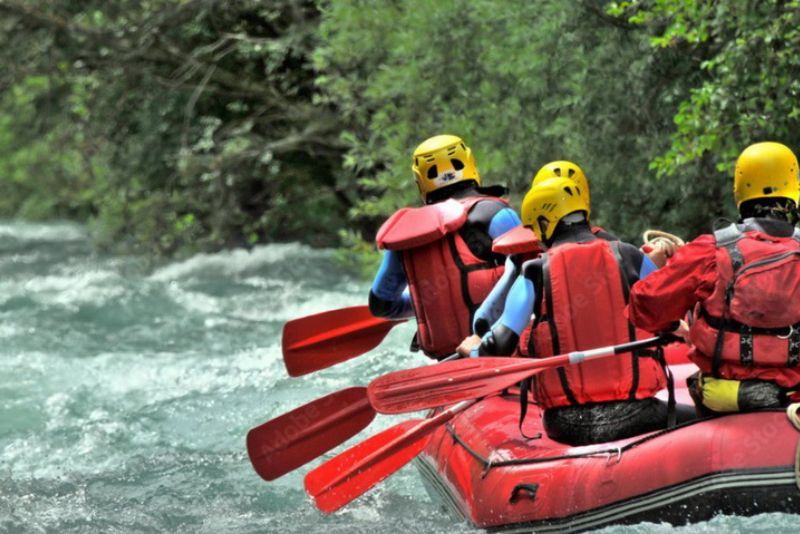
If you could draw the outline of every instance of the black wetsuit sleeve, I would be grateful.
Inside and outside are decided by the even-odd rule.
[[[394,306],[394,302],[382,299],[375,294],[372,289],[370,290],[368,304],[370,312],[373,316],[383,318],[389,318],[392,314]]]
[[[608,241],[620,241],[618,237],[612,233],[609,232],[603,229],[600,229],[595,235],[600,239]]]
[[[630,287],[639,280],[642,267],[645,256],[640,249],[633,245],[625,242],[620,242],[619,248],[622,259],[622,266],[625,277],[628,283]]]
[[[479,351],[479,355],[484,356],[500,356],[511,355],[517,347],[519,341],[519,337],[514,331],[502,324],[498,324],[488,333],[483,338]]]

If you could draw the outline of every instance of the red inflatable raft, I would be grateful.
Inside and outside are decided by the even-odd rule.
[[[706,520],[719,513],[743,515],[777,511],[800,514],[799,434],[784,411],[738,414],[698,421],[671,429],[598,445],[573,447],[549,440],[541,428],[540,412],[533,405],[525,422],[525,433],[530,437],[542,431],[542,437],[526,440],[518,430],[519,400],[515,395],[489,397],[456,416],[450,423],[436,432],[417,462],[431,492],[440,496],[448,508],[478,527],[503,531],[567,532],[582,531],[612,524],[648,521],[678,524]],[[697,369],[689,363],[671,365],[676,377],[677,401],[691,404],[684,378]]]

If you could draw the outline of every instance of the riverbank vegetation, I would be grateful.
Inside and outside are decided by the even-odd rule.
[[[461,134],[474,149],[485,183],[503,183],[522,194],[537,167],[552,159],[573,159],[584,167],[591,180],[595,222],[631,240],[645,227],[659,227],[691,237],[707,229],[713,217],[732,215],[730,176],[736,153],[750,142],[773,138],[800,149],[800,0],[641,0],[620,2],[552,0],[407,0],[403,2],[259,0],[104,0],[0,0],[0,53],[7,68],[0,74],[0,217],[66,218],[89,222],[101,247],[161,255],[288,240],[363,250],[381,220],[399,206],[417,202],[409,168],[409,154],[423,138],[442,131]]]

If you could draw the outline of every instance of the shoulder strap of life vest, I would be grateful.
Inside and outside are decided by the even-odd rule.
[[[724,227],[714,231],[714,235],[716,247],[726,251],[731,262],[733,274],[726,288],[721,328],[718,329],[712,359],[712,376],[719,376],[726,328],[726,324],[729,320],[728,314],[734,286],[736,274],[744,264],[744,258],[737,244],[745,237],[742,227],[735,223],[732,223]],[[740,337],[740,344],[745,343],[739,348],[743,350],[744,360],[748,359],[748,353],[752,361],[752,345],[747,346],[748,342],[752,343],[752,337],[744,335]]]

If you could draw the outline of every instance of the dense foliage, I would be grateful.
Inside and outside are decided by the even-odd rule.
[[[0,77],[4,93],[0,121],[0,160],[7,167],[1,190],[3,215],[92,217],[103,243],[143,246],[160,253],[252,243],[277,237],[329,244],[330,229],[344,226],[349,200],[334,182],[342,148],[338,138],[341,127],[333,110],[315,103],[314,73],[309,58],[316,45],[318,11],[314,2],[237,0],[229,3],[207,0],[89,1],[1,0],[0,36],[6,69]]]
[[[409,152],[424,138],[443,131],[461,134],[475,150],[485,183],[506,183],[519,196],[540,164],[555,159],[572,159],[583,165],[591,181],[595,221],[632,240],[645,227],[659,227],[691,236],[705,230],[713,217],[732,214],[730,175],[735,154],[753,140],[776,139],[800,148],[800,2],[796,0],[640,0],[617,2],[594,0],[407,0],[400,2],[259,0],[112,0],[0,0],[0,53],[8,67],[0,75],[0,216],[73,218],[93,221],[100,243],[167,254],[287,238],[328,245],[344,241],[362,250],[380,220],[399,206],[417,201],[409,169]]]

